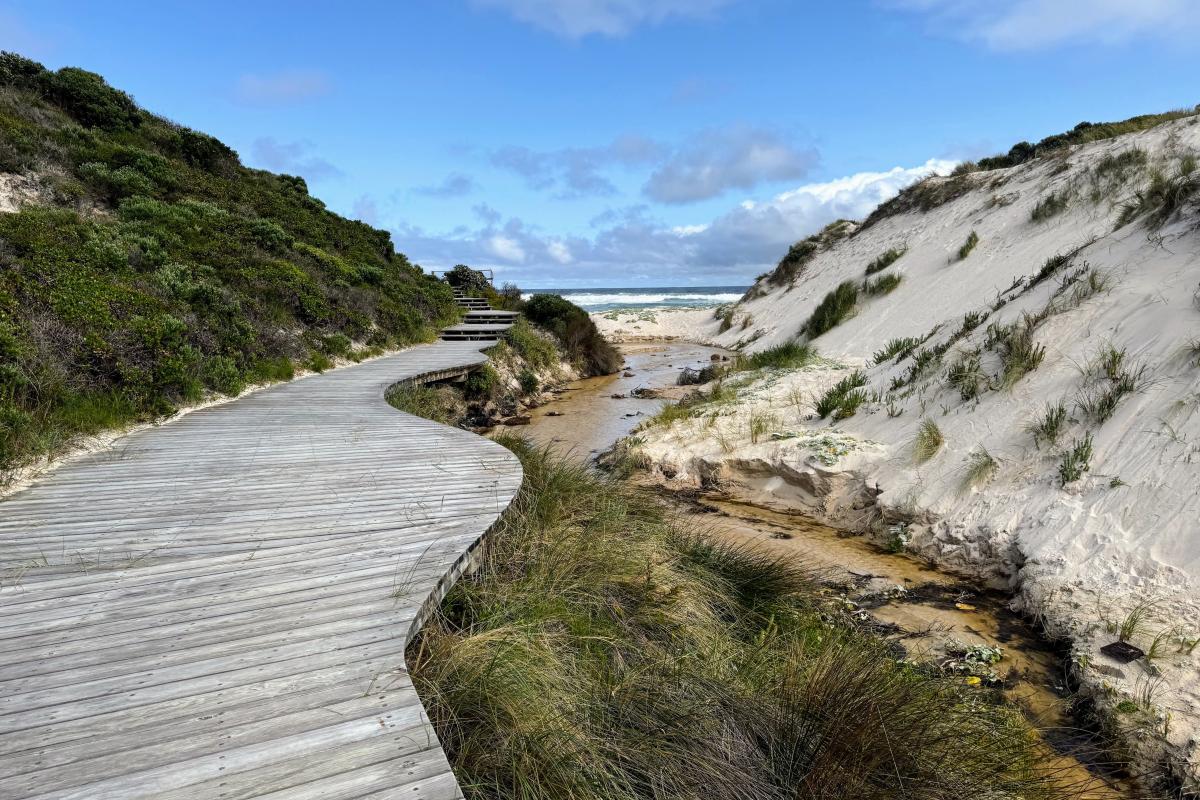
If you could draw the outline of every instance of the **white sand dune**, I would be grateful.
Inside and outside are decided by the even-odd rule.
[[[741,389],[739,401],[702,417],[643,432],[645,452],[678,484],[724,482],[768,505],[800,509],[883,538],[901,535],[910,550],[959,572],[1015,591],[1025,610],[1044,619],[1050,632],[1070,639],[1077,676],[1103,709],[1124,709],[1114,717],[1145,764],[1168,763],[1177,777],[1196,786],[1200,719],[1200,647],[1188,648],[1200,634],[1200,209],[1192,203],[1157,230],[1143,218],[1119,225],[1123,209],[1147,186],[1155,169],[1175,177],[1200,150],[1200,117],[1192,116],[1140,133],[1078,147],[1013,168],[971,174],[972,190],[927,212],[915,209],[883,218],[816,254],[790,286],[759,285],[736,307],[731,328],[721,334],[711,312],[671,316],[636,330],[618,320],[600,321],[609,332],[649,336],[656,332],[755,351],[795,339],[821,299],[843,281],[862,282],[866,265],[889,248],[908,248],[884,273],[903,276],[891,294],[860,298],[855,315],[813,341],[828,363],[787,373],[768,373]],[[1051,311],[1032,328],[1032,340],[1046,351],[1041,365],[1004,389],[1000,346],[988,347],[989,326],[1016,323],[1049,307]],[[855,367],[865,370],[869,399],[853,416],[833,424],[814,416],[814,398]],[[945,353],[913,381],[891,388],[909,372],[914,358],[874,365],[872,355],[898,336],[924,338],[921,348]],[[1152,604],[1130,639],[1157,657],[1122,665],[1100,653],[1133,608]],[[1109,346],[1124,355],[1115,372],[1127,374],[1134,385],[1104,422],[1087,412],[1088,399],[1100,398],[1114,387],[1098,359]],[[947,379],[947,367],[976,350],[986,378],[977,398],[967,400]],[[1048,404],[1062,401],[1068,417],[1058,443],[1036,445],[1028,429]],[[1094,452],[1082,477],[1063,486],[1058,472],[1066,450],[1090,433]],[[938,425],[945,443],[928,462],[915,463],[913,442],[924,419]],[[994,474],[972,486],[967,478],[970,455],[982,447],[998,464]],[[1042,221],[1031,220],[1034,208],[1052,193],[1069,198],[1065,210]],[[1144,150],[1146,163],[1115,171],[1112,157]],[[1039,283],[1032,280],[1050,257],[1062,254],[1071,259]],[[774,434],[749,442],[752,414]],[[970,311],[987,315],[969,334],[957,335]],[[973,230],[980,243],[963,261],[955,255]]]

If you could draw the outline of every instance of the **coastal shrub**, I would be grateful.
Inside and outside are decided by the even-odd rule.
[[[719,334],[727,332],[733,327],[733,320],[737,309],[733,306],[725,306],[719,308],[714,312],[714,316],[720,323],[718,329]]]
[[[1059,438],[1067,421],[1067,414],[1066,405],[1061,401],[1052,404],[1047,403],[1041,415],[1028,427],[1036,446],[1040,448],[1042,444],[1056,445]]]
[[[972,230],[968,235],[964,243],[957,252],[957,260],[961,261],[966,259],[976,247],[979,243],[980,239],[976,231]]]
[[[463,384],[463,396],[469,400],[484,400],[493,398],[499,389],[500,380],[497,371],[489,364],[484,364],[483,366],[470,372]]]
[[[538,334],[524,317],[519,317],[504,334],[504,340],[525,362],[535,369],[549,369],[559,362],[561,355],[554,343],[544,334]]]
[[[1075,439],[1071,447],[1063,453],[1059,468],[1060,485],[1064,487],[1080,479],[1084,473],[1090,469],[1090,463],[1093,453],[1093,438],[1091,433],[1087,433],[1080,439]]]
[[[1066,800],[1050,761],[1017,710],[960,679],[898,660],[886,644],[860,629],[814,576],[789,559],[733,545],[677,522],[627,484],[520,441],[500,439],[522,459],[523,487],[481,548],[478,570],[457,582],[407,651],[410,674],[459,781],[470,800],[642,800],[703,797],[712,800],[851,797],[869,800],[960,796],[963,787],[987,796]]]
[[[850,374],[844,377],[822,394],[815,403],[815,410],[820,418],[826,418],[832,414],[836,420],[852,415],[866,398],[865,393],[855,391],[867,385],[868,380],[866,374],[860,370],[856,370]],[[845,412],[842,417],[837,415],[839,411]],[[861,397],[851,395],[861,395]]]
[[[1069,204],[1070,193],[1066,190],[1052,192],[1041,199],[1031,211],[1031,222],[1043,222],[1063,212]]]
[[[889,340],[884,347],[873,355],[873,363],[877,365],[894,358],[898,361],[912,352],[920,345],[921,340],[915,337],[901,337]]]
[[[868,264],[865,271],[867,275],[871,275],[881,271],[890,266],[902,257],[907,251],[906,247],[892,248],[882,253]]]
[[[303,180],[242,167],[233,151],[216,140],[145,112],[95,74],[69,68],[54,72],[9,53],[0,57],[0,158],[38,169],[56,188],[41,202],[0,216],[0,324],[15,344],[11,355],[0,359],[6,373],[0,404],[8,410],[0,430],[0,485],[24,462],[62,452],[82,436],[162,416],[211,392],[234,394],[247,385],[291,378],[295,368],[327,369],[335,358],[352,358],[432,338],[435,329],[457,318],[450,290],[396,253],[389,233],[333,214],[308,194]]]
[[[866,294],[872,296],[878,296],[887,294],[894,290],[902,282],[902,276],[894,273],[890,273],[872,280],[870,279],[865,280],[862,285],[862,291]]]
[[[809,238],[793,244],[772,272],[767,276],[767,282],[775,286],[791,285],[803,272],[809,261],[817,254],[819,247],[816,237]]]
[[[483,296],[485,292],[491,288],[491,283],[483,272],[462,264],[457,264],[443,275],[443,280],[451,286],[469,295]]]
[[[852,314],[858,299],[859,287],[856,282],[846,281],[827,294],[818,305],[802,329],[812,340],[839,324]]]
[[[524,369],[518,374],[517,378],[520,390],[522,396],[528,396],[534,394],[538,391],[540,383],[537,375],[529,369]]]
[[[944,444],[944,437],[938,425],[932,420],[927,418],[920,425],[914,441],[914,460],[919,464],[926,462],[933,458]]]
[[[1020,142],[1013,146],[1006,155],[979,159],[978,168],[982,170],[993,170],[1019,165],[1037,157],[1062,151],[1065,147],[1104,140],[1148,129],[1162,123],[1196,115],[1196,109],[1181,109],[1157,114],[1139,115],[1122,121],[1102,123],[1081,122],[1070,131],[1046,137],[1037,143]]]
[[[548,294],[535,294],[525,303],[523,312],[530,321],[554,334],[567,358],[577,365],[585,376],[611,374],[619,369],[623,359],[615,347],[603,337],[586,311],[558,295]]]

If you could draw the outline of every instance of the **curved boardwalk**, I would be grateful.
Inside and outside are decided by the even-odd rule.
[[[399,413],[386,404],[383,391],[396,380],[483,363],[485,342],[442,342],[271,388],[130,436],[109,451],[85,457],[0,505],[0,798],[347,798],[452,798],[462,796],[404,669],[404,647],[423,604],[459,573],[467,553],[510,501],[521,481],[520,465],[508,451],[474,435]]]

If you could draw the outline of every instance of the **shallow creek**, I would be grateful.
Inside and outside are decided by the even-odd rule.
[[[1103,774],[1096,764],[1101,760],[1089,734],[1076,728],[1069,714],[1063,656],[1023,619],[1008,609],[1003,594],[982,591],[910,557],[887,552],[862,538],[825,526],[804,515],[781,513],[752,506],[732,497],[714,494],[686,498],[663,492],[663,502],[722,537],[771,550],[796,559],[813,569],[861,620],[904,651],[907,657],[952,667],[953,654],[966,648],[1000,648],[1003,657],[991,667],[995,682],[1043,733],[1066,783],[1080,787],[1078,797],[1086,800],[1131,797],[1133,792],[1124,782]],[[638,388],[660,390],[666,399],[684,392],[674,384],[683,367],[699,368],[725,351],[693,344],[666,342],[622,345],[627,368],[616,375],[573,382],[558,394],[557,399],[531,412],[531,424],[515,431],[534,440],[589,460],[657,411],[665,400],[630,396]]]

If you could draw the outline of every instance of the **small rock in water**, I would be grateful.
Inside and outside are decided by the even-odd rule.
[[[627,370],[623,373],[623,377],[632,377],[636,374],[629,370]]]
[[[717,362],[721,360],[721,356],[715,353],[710,356],[710,361],[713,362]]]
[[[555,411],[548,411],[545,416],[552,417],[560,417],[565,415],[561,412]]]
[[[516,426],[529,425],[531,422],[531,417],[524,415],[514,415],[500,420],[499,424],[507,426]]]
[[[626,399],[627,395],[619,393],[615,393],[610,396],[612,400],[613,399]]]

